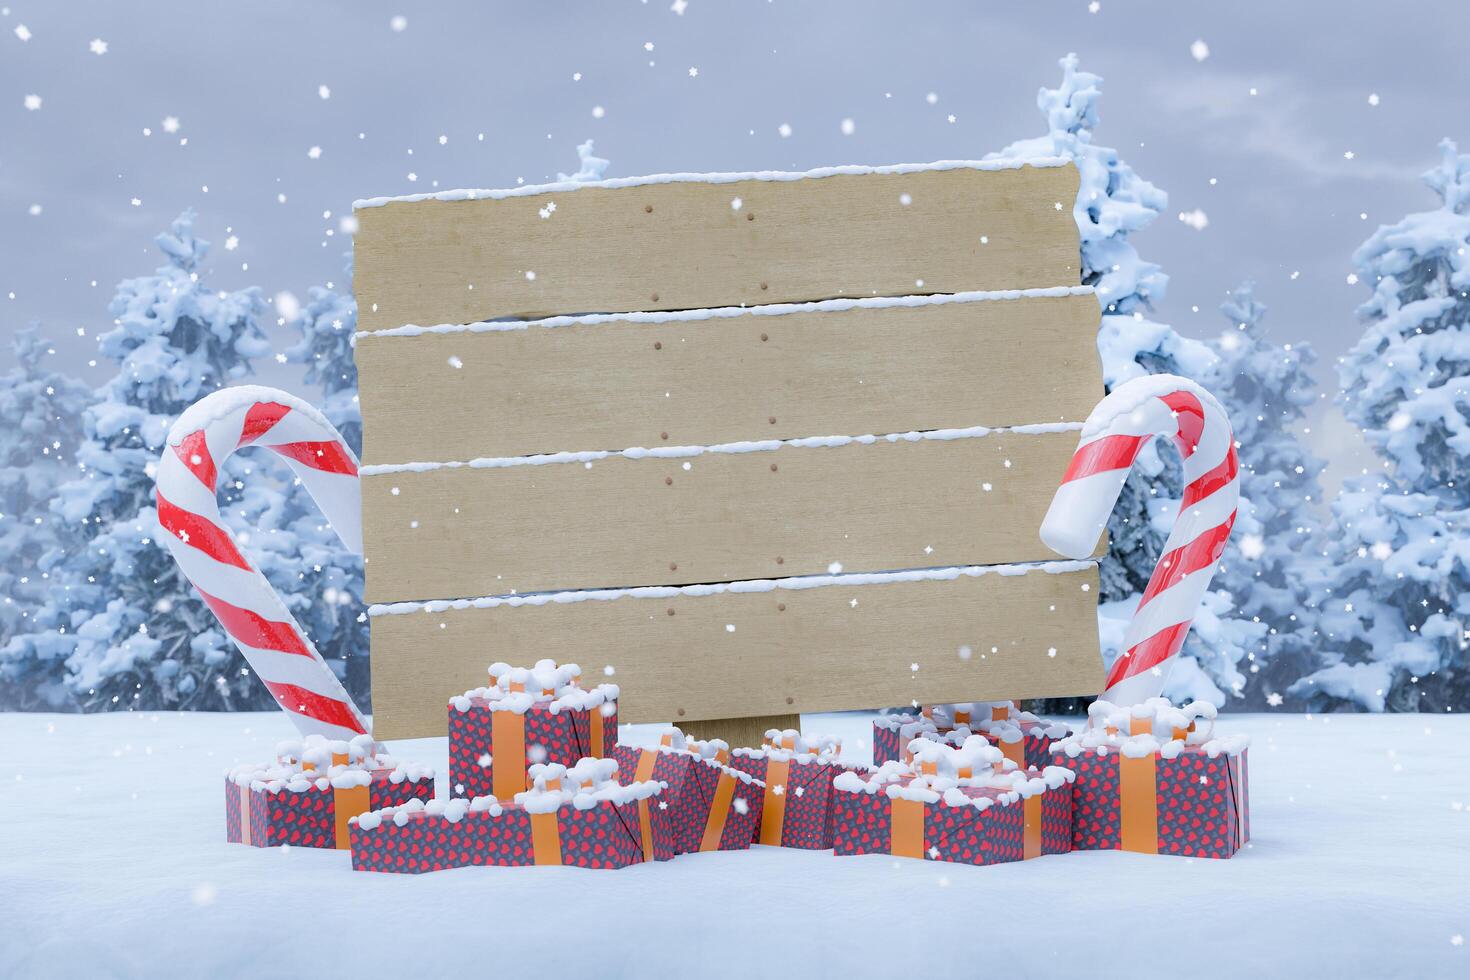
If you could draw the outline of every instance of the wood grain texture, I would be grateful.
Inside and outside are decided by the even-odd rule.
[[[1096,694],[1103,681],[1096,626],[1097,571],[1094,565],[1080,571],[1003,576],[995,573],[946,581],[917,581],[667,598],[638,597],[374,616],[372,621],[374,733],[384,739],[445,735],[447,697],[480,683],[488,658],[528,664],[546,655],[581,664],[592,677],[611,664],[622,691],[620,722],[672,722],[699,734],[701,720],[882,707],[912,699],[923,703]]]
[[[955,427],[1083,420],[1104,392],[1096,342],[1100,310],[1093,295],[947,303],[653,323],[617,321],[596,324],[424,335],[359,337],[357,350],[366,464],[458,460],[580,450],[620,450],[632,446],[707,445],[750,439],[782,439],[834,433],[887,433]]]
[[[1055,559],[1039,538],[1040,523],[1077,443],[1075,430],[1030,434],[1000,431],[976,437],[810,447],[785,446],[771,451],[705,454],[691,459],[613,456],[593,463],[554,463],[367,475],[362,481],[367,600],[377,602],[473,597],[539,591],[698,583],[827,573],[833,561],[849,572]]]
[[[758,747],[762,745],[765,733],[773,729],[782,730],[801,730],[801,721],[799,713],[758,717],[700,720],[689,725],[680,725],[686,735],[702,740],[719,739],[726,741],[731,747]]]
[[[723,183],[677,182],[621,188],[589,188],[500,199],[400,202],[356,210],[354,287],[362,330],[411,324],[428,325],[564,313],[688,309],[874,295],[883,296],[1076,284],[1080,281],[1078,232],[1071,212],[1078,188],[1077,170],[1070,166],[988,171],[964,169]],[[558,206],[547,218],[539,213],[551,202]]]

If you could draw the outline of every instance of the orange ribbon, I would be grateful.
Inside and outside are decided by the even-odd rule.
[[[1119,753],[1120,781],[1121,849],[1129,851],[1158,854],[1158,828],[1156,756],[1152,753],[1139,759]]]
[[[345,788],[333,787],[335,849],[350,849],[349,821],[351,817],[358,816],[371,810],[370,786],[355,786]],[[348,755],[340,753],[333,753],[331,762],[332,766],[347,765],[349,761]]]
[[[992,706],[990,710],[991,714],[991,722],[997,722],[1007,720],[1010,712],[1009,705],[1000,707]]]
[[[534,864],[538,866],[559,865],[563,864],[559,827],[558,810],[547,813],[530,813]]]
[[[251,810],[251,801],[252,795],[248,782],[238,786],[240,811],[241,843],[248,845],[252,845]]]
[[[791,762],[768,760],[760,837],[758,842],[764,845],[780,846],[783,834],[786,791],[786,785],[789,780]]]
[[[604,758],[605,719],[602,712],[602,706],[593,706],[589,716],[590,722],[590,743],[588,756],[595,758]]]
[[[654,861],[650,800],[645,798],[639,801],[640,826],[643,846],[644,858],[646,862]],[[644,749],[640,752],[638,764],[635,771],[634,781],[645,782],[652,778],[658,755],[656,750]]]
[[[714,795],[699,849],[702,852],[718,850],[734,794],[736,778],[728,772],[722,772]]]
[[[1042,794],[1037,794],[1024,798],[1023,807],[1024,826],[1023,837],[1023,859],[1031,859],[1041,855]]]
[[[895,856],[909,857],[922,859],[924,855],[924,826],[925,806],[921,801],[890,797],[890,853]]]
[[[1024,743],[1024,738],[1013,742],[1000,741],[999,746],[1004,757],[1015,763],[1017,767],[1024,770],[1026,766]]]
[[[501,802],[510,802],[517,793],[526,790],[527,770],[525,724],[525,716],[509,709],[492,712],[492,794]]]
[[[658,757],[658,751],[644,748],[640,753],[639,760],[635,774],[635,781],[643,782],[651,780]]]

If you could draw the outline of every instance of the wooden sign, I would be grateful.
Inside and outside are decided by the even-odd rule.
[[[446,698],[481,682],[488,662],[577,661],[594,678],[607,666],[623,688],[622,721],[676,721],[693,732],[745,742],[803,712],[926,702],[1094,693],[1100,687],[1095,562],[1052,562],[1036,531],[1102,385],[1096,346],[1098,300],[1078,283],[1079,241],[1071,210],[1079,179],[1071,165],[1003,161],[785,174],[681,176],[359,202],[355,286],[363,329],[356,346],[364,427],[362,489],[376,733],[384,739],[444,734]]]

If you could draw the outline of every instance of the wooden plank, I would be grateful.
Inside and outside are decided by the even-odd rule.
[[[486,199],[397,201],[356,209],[354,286],[361,329],[473,322],[511,316],[686,309],[878,295],[883,296],[1075,284],[1080,281],[1078,233],[1071,210],[1080,182],[1074,165],[983,169],[988,164],[966,164],[949,169],[727,181],[719,175],[668,182],[617,182],[626,186],[586,185]]]
[[[451,460],[661,445],[707,445],[747,439],[793,438],[822,433],[884,433],[952,427],[1083,420],[1104,391],[1096,344],[1099,310],[1095,295],[1004,297],[978,293],[961,302],[938,296],[916,307],[894,299],[877,300],[883,306],[764,315],[758,308],[716,318],[647,322],[599,317],[592,323],[395,336],[361,334],[357,347],[366,464]]]
[[[593,462],[559,462],[380,473],[364,467],[362,483],[367,597],[370,602],[470,597],[536,591],[710,582],[824,573],[834,561],[849,572],[1039,560],[1055,558],[1037,536],[1040,523],[1077,443],[1076,430],[1027,433],[1002,430],[983,435],[811,446],[776,443],[774,450],[706,453],[689,458],[608,456]]]
[[[801,730],[800,714],[783,714],[770,716],[701,720],[683,728],[685,734],[701,740],[720,739],[725,741],[732,747],[756,747],[761,745],[766,732],[772,730]]]
[[[376,615],[372,617],[374,729],[380,739],[443,736],[446,698],[480,682],[488,659],[527,664],[551,653],[598,676],[605,664],[616,668],[611,678],[622,687],[621,722],[673,722],[697,732],[699,720],[881,707],[912,699],[922,703],[1095,694],[1104,681],[1096,627],[1097,570],[1093,563],[1071,563],[1021,574],[960,575],[948,580],[878,582],[747,592],[556,601]]]

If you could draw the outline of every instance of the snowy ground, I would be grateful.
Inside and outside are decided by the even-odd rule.
[[[1470,718],[1413,716],[1231,716],[1221,730],[1251,733],[1252,846],[1233,860],[1216,862],[1112,853],[1081,853],[989,868],[771,849],[686,856],[669,863],[605,873],[565,868],[465,869],[418,877],[353,873],[344,852],[248,848],[224,843],[221,773],[229,764],[265,760],[288,729],[281,715],[118,714],[97,716],[0,714],[0,977],[143,976],[361,977],[473,971],[481,963],[518,973],[561,962],[579,976],[896,976],[898,971],[960,977],[997,969],[1014,976],[1249,976],[1420,977],[1470,974]],[[866,741],[866,715],[808,716],[805,727]],[[443,739],[395,743],[396,753],[445,766]],[[624,740],[647,742],[653,730],[624,729]]]

